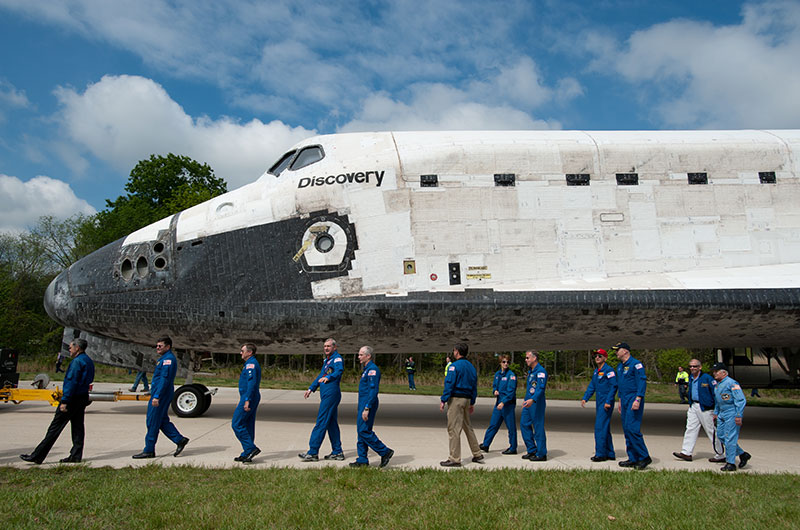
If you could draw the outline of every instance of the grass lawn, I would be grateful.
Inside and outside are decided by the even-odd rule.
[[[648,472],[484,470],[397,470],[330,468],[311,470],[277,469],[213,469],[151,466],[119,469],[57,466],[51,469],[0,468],[0,486],[5,495],[0,507],[0,518],[8,528],[277,528],[281,529],[312,528],[384,529],[399,528],[702,528],[719,526],[721,520],[733,528],[797,528],[800,520],[800,478],[796,475],[721,474],[709,472]]]

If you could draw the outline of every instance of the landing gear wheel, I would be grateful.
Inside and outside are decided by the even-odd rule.
[[[212,399],[212,394],[205,385],[199,384],[194,384],[194,386],[203,393],[205,399],[203,405],[202,410],[199,415],[203,414],[207,411],[210,406]]]
[[[173,410],[178,417],[199,417],[206,409],[206,394],[198,388],[198,385],[183,385],[176,390],[171,404]]]

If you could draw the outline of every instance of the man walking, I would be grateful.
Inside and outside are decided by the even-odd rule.
[[[510,357],[504,354],[500,356],[500,369],[495,373],[493,385],[493,393],[496,397],[496,401],[489,424],[485,434],[484,440],[480,447],[482,451],[488,452],[491,444],[502,423],[505,422],[508,431],[509,447],[501,454],[517,454],[517,433],[515,417],[515,411],[517,380],[516,375],[509,369]]]
[[[57,440],[67,423],[71,424],[72,446],[69,456],[60,460],[61,463],[81,463],[85,436],[84,417],[85,409],[89,401],[89,388],[94,378],[95,371],[93,362],[85,352],[87,341],[79,338],[72,341],[69,346],[70,355],[73,359],[69,365],[64,377],[63,392],[59,405],[44,438],[32,453],[19,455],[21,459],[27,462],[38,464],[42,463]]]
[[[173,456],[178,457],[189,442],[189,438],[182,436],[169,418],[168,413],[174,393],[174,380],[177,373],[177,360],[172,350],[172,340],[168,336],[158,339],[156,346],[156,353],[160,355],[153,372],[151,383],[151,392],[146,417],[146,423],[147,431],[145,439],[145,446],[142,452],[131,457],[135,459],[142,459],[155,458],[155,448],[159,432],[163,432],[176,446]]]
[[[359,384],[357,412],[357,460],[348,464],[352,467],[365,467],[370,464],[367,457],[369,447],[381,457],[380,467],[385,467],[394,454],[393,450],[384,445],[373,431],[374,422],[379,403],[378,397],[381,373],[374,361],[373,348],[364,345],[359,351],[358,358],[362,368],[362,372]]]
[[[716,438],[713,416],[715,405],[715,388],[717,384],[713,377],[708,374],[702,372],[702,363],[697,359],[692,359],[689,363],[689,368],[691,372],[691,376],[688,388],[688,398],[689,406],[683,443],[681,452],[672,452],[676,458],[687,461],[693,461],[693,453],[701,426],[711,442],[716,455],[708,460],[712,462],[725,462],[724,449]]]
[[[520,422],[520,428],[527,452],[521,457],[534,462],[542,462],[547,460],[546,435],[544,425],[546,403],[545,392],[548,375],[545,369],[538,361],[538,351],[527,351],[525,360],[529,369],[527,380],[525,399],[522,404],[523,409]]]
[[[620,399],[619,408],[626,444],[628,459],[619,463],[620,467],[634,467],[639,470],[645,469],[652,461],[644,441],[641,429],[646,388],[646,376],[645,369],[642,363],[631,356],[629,345],[625,342],[620,342],[613,347],[620,362],[617,367],[616,374]]]
[[[344,460],[338,422],[338,406],[341,400],[340,384],[343,371],[343,361],[336,348],[336,342],[332,337],[324,341],[323,350],[325,358],[319,374],[304,395],[306,399],[319,388],[321,396],[316,423],[311,433],[308,451],[298,455],[303,462],[314,462],[319,460],[318,453],[327,432],[332,448],[332,452],[324,457],[327,460]]]
[[[739,468],[743,468],[751,458],[750,454],[744,451],[738,444],[739,435],[742,424],[743,411],[746,405],[746,399],[739,383],[728,376],[727,368],[724,363],[718,362],[712,366],[713,377],[718,383],[715,389],[715,401],[714,418],[717,422],[717,435],[723,442],[726,452],[726,464],[720,469],[725,472],[736,471],[735,461],[737,456],[739,457]]]
[[[584,407],[588,400],[596,393],[596,414],[594,431],[595,445],[595,454],[589,459],[594,462],[601,462],[609,460],[615,460],[615,453],[610,429],[610,425],[617,389],[616,373],[607,363],[607,352],[603,349],[598,349],[593,352],[594,361],[596,365],[592,378],[581,401],[581,406]]]
[[[250,343],[246,343],[241,348],[240,352],[244,364],[240,376],[238,388],[240,397],[232,419],[232,428],[242,447],[242,453],[233,460],[244,463],[250,463],[254,457],[262,451],[254,444],[256,411],[260,402],[260,394],[261,368],[255,356],[256,346]]]
[[[449,439],[449,459],[439,462],[442,467],[461,467],[461,442],[460,437],[462,430],[466,435],[473,457],[472,462],[481,462],[484,458],[482,454],[471,424],[470,417],[474,410],[474,406],[477,396],[477,373],[473,365],[467,360],[468,346],[463,343],[455,344],[453,355],[454,360],[448,369],[444,384],[444,390],[440,400],[440,410],[444,410],[446,403],[447,407],[447,428]]]

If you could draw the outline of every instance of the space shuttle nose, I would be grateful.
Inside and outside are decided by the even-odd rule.
[[[68,289],[67,283],[68,281],[67,277],[68,271],[64,271],[52,280],[45,291],[44,300],[44,307],[48,315],[54,320],[65,326],[66,315],[65,312],[68,308],[70,302],[68,297],[58,295],[65,289]]]

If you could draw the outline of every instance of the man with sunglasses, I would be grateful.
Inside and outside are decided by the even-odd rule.
[[[702,364],[698,359],[693,359],[688,363],[691,374],[687,391],[689,406],[687,413],[686,427],[681,452],[673,452],[674,456],[680,460],[693,461],[693,453],[701,426],[711,442],[715,455],[708,460],[714,462],[725,462],[724,449],[716,438],[713,416],[715,405],[715,388],[717,383],[711,375],[702,372]]]
[[[496,399],[489,425],[486,431],[483,443],[479,445],[483,452],[489,452],[489,447],[503,422],[507,427],[509,439],[509,447],[501,454],[517,454],[517,433],[515,417],[517,379],[515,373],[509,369],[509,355],[502,354],[500,358],[500,369],[495,373],[493,385],[493,393]]]
[[[606,362],[608,354],[605,349],[598,349],[593,351],[593,356],[596,366],[591,380],[581,401],[581,406],[584,407],[592,395],[596,393],[596,415],[594,432],[595,442],[595,453],[590,460],[594,462],[601,462],[609,460],[615,460],[615,452],[610,430],[610,425],[617,389],[616,372]]]

